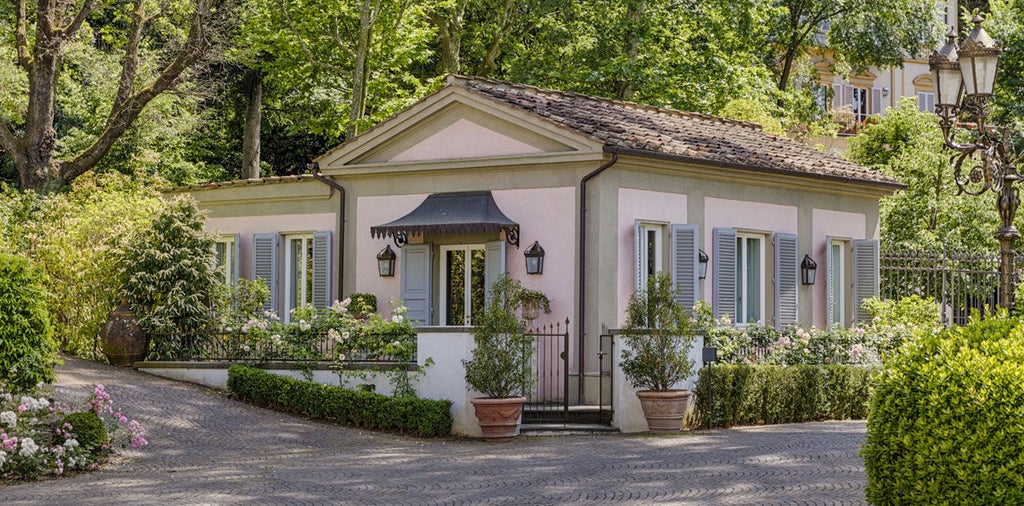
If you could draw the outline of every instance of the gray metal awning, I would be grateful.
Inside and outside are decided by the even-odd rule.
[[[371,227],[370,232],[373,238],[394,238],[395,244],[400,247],[406,243],[409,235],[449,235],[505,232],[506,241],[514,246],[519,247],[519,225],[507,217],[497,206],[490,191],[432,193],[415,209],[403,217],[385,224]]]

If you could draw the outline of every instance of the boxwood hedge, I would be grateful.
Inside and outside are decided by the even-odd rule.
[[[694,390],[697,396],[695,416],[691,417],[691,425],[698,427],[707,426],[709,416],[714,427],[727,427],[737,425],[777,424],[836,419],[861,419],[867,416],[871,368],[851,365],[796,365],[792,366],[720,364],[702,368]],[[709,407],[708,384],[710,379],[712,388]]]
[[[1024,504],[1024,322],[1001,313],[982,320],[974,318],[968,325],[921,338],[905,346],[884,368],[878,376],[871,405],[866,442],[862,451],[868,479],[867,496],[872,504]]]
[[[237,398],[262,406],[302,415],[314,419],[325,420],[356,427],[378,430],[397,431],[423,437],[449,436],[452,426],[451,401],[414,398],[397,398],[360,390],[353,390],[280,376],[250,367],[234,365],[228,369],[228,388]]]

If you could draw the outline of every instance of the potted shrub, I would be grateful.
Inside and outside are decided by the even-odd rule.
[[[526,392],[532,381],[530,362],[532,340],[525,335],[526,322],[516,317],[519,301],[518,294],[522,288],[516,280],[503,276],[491,288],[492,297],[482,313],[474,319],[474,348],[471,360],[463,361],[467,385],[485,396],[471,400],[481,427],[485,440],[493,442],[511,440],[516,433],[521,417]]]
[[[623,340],[627,346],[623,353],[620,365],[626,378],[636,389],[651,432],[660,433],[678,432],[681,428],[691,394],[689,390],[673,390],[674,385],[692,374],[695,365],[688,355],[694,339],[694,323],[689,310],[675,300],[671,277],[663,273],[649,277],[646,290],[639,290],[631,296],[627,311],[627,319]]]

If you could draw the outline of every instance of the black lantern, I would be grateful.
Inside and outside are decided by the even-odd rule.
[[[527,274],[542,274],[545,252],[543,248],[539,244],[536,240],[524,253],[526,265],[526,270]]]
[[[707,270],[709,261],[709,257],[706,252],[701,249],[698,250],[699,274],[699,279],[705,279],[707,274]]]
[[[384,249],[379,252],[376,257],[378,262],[379,275],[382,277],[390,277],[394,276],[394,269],[396,254],[390,247],[388,244]]]
[[[801,280],[804,285],[813,285],[815,281],[816,270],[817,264],[806,254],[800,265],[801,271]]]

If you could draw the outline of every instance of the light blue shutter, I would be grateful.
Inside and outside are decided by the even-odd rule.
[[[505,243],[501,240],[485,243],[485,267],[484,271],[485,293],[485,304],[490,305],[492,301],[491,287],[506,271],[506,254]]]
[[[786,233],[777,233],[774,237],[774,254],[775,289],[774,318],[776,327],[780,328],[795,325],[797,321],[798,291],[799,276],[798,265],[798,235]]]
[[[698,248],[697,237],[698,229],[697,225],[685,224],[672,224],[672,247],[670,253],[673,285],[675,292],[675,300],[688,309],[692,309],[696,302],[698,291]]]
[[[228,266],[229,271],[231,274],[231,285],[237,286],[240,275],[240,262],[239,258],[240,244],[240,235],[236,233],[233,238],[232,265]]]
[[[253,280],[262,279],[270,290],[270,297],[267,304],[263,306],[263,310],[278,310],[278,238],[278,234],[253,234]]]
[[[727,228],[714,228],[713,233],[713,313],[716,318],[726,315],[735,320],[737,299],[736,286],[736,241],[737,237],[735,229]]]
[[[331,306],[331,266],[332,236],[331,231],[321,231],[313,233],[312,294],[312,303],[317,310],[325,310]]]
[[[431,245],[427,244],[405,245],[401,251],[401,297],[404,304],[409,310],[405,316],[418,325],[431,325]]]
[[[853,245],[853,287],[855,308],[854,313],[856,322],[865,322],[870,321],[871,317],[869,313],[861,307],[864,300],[879,295],[879,278],[878,274],[879,262],[879,244],[877,240],[854,240]]]

